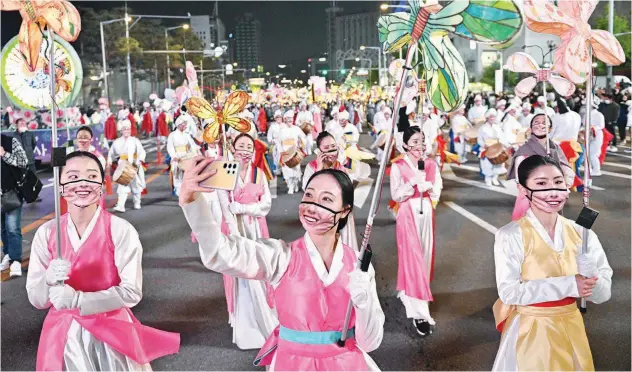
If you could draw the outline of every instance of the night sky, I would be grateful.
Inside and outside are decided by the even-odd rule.
[[[219,6],[220,18],[226,27],[226,37],[234,28],[237,17],[247,12],[253,13],[262,25],[263,62],[266,69],[289,60],[317,55],[326,50],[325,29],[325,10],[333,2],[327,1],[220,1]],[[138,14],[171,15],[179,15],[186,16],[188,11],[193,15],[212,15],[215,1],[128,1],[128,6]],[[18,12],[1,12],[1,37],[3,45],[18,33],[21,20]],[[345,14],[378,10],[380,2],[372,1],[337,1],[336,4],[344,9]],[[116,1],[72,1],[76,7],[89,7],[100,9],[124,6],[124,2]],[[171,25],[166,19],[163,23]]]

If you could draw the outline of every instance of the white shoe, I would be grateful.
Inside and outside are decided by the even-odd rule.
[[[289,189],[287,194],[289,195],[293,195],[294,193],[294,189]]]
[[[117,212],[124,213],[125,211],[125,207],[123,206],[121,206],[117,204],[114,208],[113,206],[113,210]]]
[[[598,172],[591,172],[590,175],[593,176],[601,176],[603,175],[601,171],[596,171]]]
[[[14,261],[10,266],[10,277],[22,276],[22,272],[21,263],[17,261]]]
[[[618,152],[618,148],[614,146],[610,146],[608,149],[608,151],[613,152]]]
[[[492,185],[496,186],[500,186],[500,181],[499,183],[498,179],[493,179],[492,181]]]
[[[1,263],[0,264],[0,270],[3,270],[1,271],[8,269],[10,265],[10,258],[8,254],[5,254],[3,258]]]
[[[139,210],[141,209],[141,205],[140,202],[138,203],[134,203],[133,209],[134,208],[135,210]]]
[[[300,192],[300,186],[299,188],[298,183],[295,187],[295,192],[298,192],[296,193]]]
[[[492,186],[493,184],[492,185],[492,181],[491,179],[487,179],[486,178],[485,183],[487,186]]]

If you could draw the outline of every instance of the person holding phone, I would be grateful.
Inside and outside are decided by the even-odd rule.
[[[270,210],[272,200],[266,176],[262,170],[253,165],[253,161],[255,150],[255,141],[247,132],[236,135],[232,145],[232,150],[235,160],[240,162],[241,166],[234,191],[216,190],[222,209],[222,214],[228,230],[224,229],[224,233],[241,236],[252,240],[269,238],[266,216]],[[233,342],[241,349],[257,349],[263,346],[267,338],[279,324],[272,294],[273,289],[263,281],[245,279],[224,275],[225,287],[230,322],[233,328]]]
[[[108,370],[125,371],[151,370],[150,361],[162,356],[177,353],[180,345],[180,334],[162,331],[140,324],[129,309],[140,303],[142,296],[142,247],[137,231],[130,223],[107,212],[98,205],[103,191],[104,170],[98,158],[89,152],[77,151],[68,155],[60,173],[60,193],[68,202],[68,213],[60,217],[61,249],[62,257],[57,256],[55,220],[48,221],[37,230],[32,245],[26,284],[28,299],[36,309],[49,309],[41,333],[37,355],[36,370],[104,371]]]
[[[530,207],[525,216],[502,227],[495,235],[494,253],[497,289],[499,297],[493,308],[497,329],[503,333],[493,369],[500,371],[534,370],[591,371],[594,367],[582,317],[575,301],[580,297],[598,304],[606,301],[611,297],[612,271],[598,237],[592,230],[588,231],[587,251],[581,253],[584,228],[559,214],[569,197],[569,192],[561,166],[555,159],[540,155],[532,155],[522,161],[517,171],[520,191],[528,197]]]
[[[435,243],[434,208],[439,200],[442,184],[439,168],[434,159],[425,156],[425,142],[424,135],[418,126],[412,126],[405,129],[403,136],[403,147],[407,155],[394,162],[390,172],[391,191],[392,199],[397,203],[396,236],[398,251],[398,277],[397,284],[398,296],[405,306],[407,318],[413,318],[413,326],[422,337],[432,333],[431,326],[435,325],[435,321],[430,315],[428,303],[433,300],[430,289],[434,268]]]
[[[344,226],[353,208],[353,184],[343,171],[327,169],[316,172],[308,183],[298,210],[299,219],[305,231],[305,235],[290,243],[275,239],[251,239],[238,235],[223,235],[219,223],[213,220],[205,202],[198,195],[207,189],[199,184],[214,176],[217,170],[205,170],[212,161],[198,157],[199,164],[185,173],[180,195],[180,203],[189,224],[198,237],[202,262],[208,269],[243,279],[266,281],[273,289],[280,324],[268,338],[255,361],[256,366],[269,366],[270,370],[378,370],[377,366],[366,353],[375,350],[380,344],[383,336],[384,314],[378,301],[373,268],[365,272],[358,268],[357,252],[342,243],[337,234]],[[337,345],[345,320],[347,306],[350,300],[354,303],[347,341],[343,347]]]
[[[352,181],[356,178],[353,171],[344,165],[352,161],[344,156],[344,152],[340,151],[340,148],[333,135],[326,131],[319,134],[316,140],[316,159],[309,162],[305,169],[302,187],[304,191],[307,187],[307,184],[314,173],[324,169],[334,169],[346,172]],[[342,242],[357,251],[359,251],[355,228],[355,218],[350,212],[347,223],[340,233]]]

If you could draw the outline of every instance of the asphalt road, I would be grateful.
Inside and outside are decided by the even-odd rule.
[[[495,330],[491,307],[497,297],[494,275],[493,253],[494,231],[510,221],[515,195],[511,186],[487,188],[477,174],[477,162],[471,161],[462,166],[446,166],[443,171],[444,187],[440,203],[436,211],[437,245],[435,277],[432,288],[435,300],[430,307],[437,326],[434,334],[422,339],[415,333],[395,292],[397,268],[394,220],[386,209],[390,193],[387,180],[371,238],[381,304],[386,314],[385,333],[381,347],[371,355],[382,370],[491,370],[501,335]],[[201,264],[197,247],[190,240],[190,230],[175,198],[170,195],[167,175],[161,175],[157,165],[153,165],[147,178],[152,180],[140,211],[129,210],[123,216],[137,228],[144,248],[144,298],[132,311],[143,324],[182,334],[180,354],[158,359],[151,364],[155,370],[256,370],[251,364],[257,351],[242,351],[232,344],[221,275],[206,270]],[[591,305],[584,318],[596,368],[600,370],[630,370],[630,302],[630,245],[631,149],[619,147],[620,153],[609,155],[603,168],[604,176],[595,179],[590,205],[601,213],[593,228],[602,242],[614,271],[612,299],[603,305]],[[1,369],[6,370],[33,370],[41,328],[46,312],[35,309],[27,300],[24,277],[1,282]],[[301,234],[296,211],[301,194],[287,195],[284,183],[280,180],[272,192],[276,194],[268,219],[271,236],[291,241]],[[24,248],[27,252],[36,227],[53,212],[52,187],[46,187],[43,193],[44,202],[25,206],[23,216]],[[581,208],[580,194],[573,194],[564,214],[575,219]],[[366,204],[363,209],[355,211],[358,234],[363,230],[369,208]],[[46,185],[50,174],[40,174]],[[108,199],[110,205],[114,204],[113,196]]]

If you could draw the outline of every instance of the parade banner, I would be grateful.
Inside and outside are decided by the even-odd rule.
[[[40,129],[30,131],[35,134],[36,142],[36,147],[34,150],[34,158],[44,163],[50,163],[52,148],[52,129]],[[108,150],[107,143],[105,140],[103,126],[102,124],[88,125],[93,133],[93,139],[92,143],[100,153],[106,154]],[[75,126],[68,129],[60,128],[57,134],[58,143],[61,145],[72,146],[76,133],[80,126]],[[70,135],[70,139],[69,141],[68,135]]]

